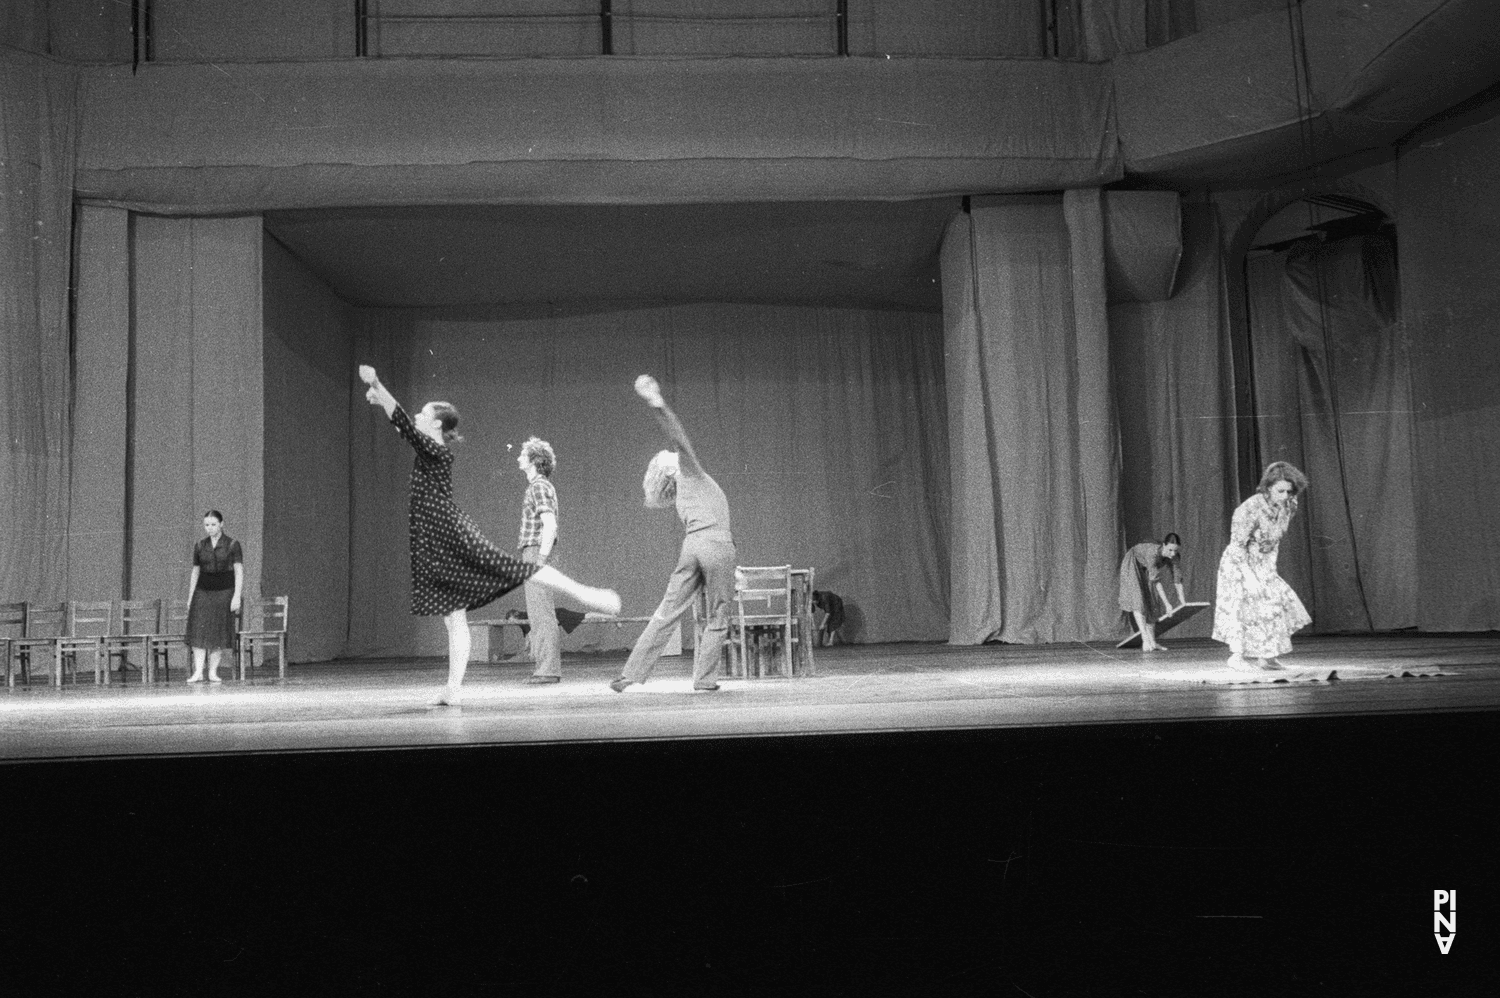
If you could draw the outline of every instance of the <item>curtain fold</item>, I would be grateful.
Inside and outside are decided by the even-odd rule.
[[[1239,498],[1234,420],[1234,373],[1226,318],[1219,228],[1213,207],[1199,204],[1183,206],[1183,255],[1175,295],[1164,301],[1118,303],[1109,309],[1111,356],[1118,399],[1123,458],[1121,500],[1125,545],[1160,539],[1168,532],[1177,532],[1185,543],[1180,558],[1185,591],[1190,600],[1213,600],[1218,559],[1228,539],[1229,518]],[[1211,619],[1202,615],[1180,628],[1183,637],[1205,637],[1211,629]]]
[[[1071,194],[1065,200],[981,198],[949,227],[942,257],[949,373],[950,434],[962,458],[953,462],[952,644],[993,640],[1028,643],[1102,639],[1111,635],[1116,612],[1108,590],[1119,548],[1117,431],[1110,388],[1105,307],[1102,221],[1098,191]]]
[[[68,595],[67,509],[70,490],[71,391],[68,300],[73,194],[80,114],[79,71],[7,48],[0,48],[0,289],[0,415],[6,448],[0,463],[0,516],[0,601],[59,601]]]
[[[1302,468],[1312,480],[1290,543],[1282,546],[1283,575],[1303,596],[1318,631],[1333,632],[1399,629],[1416,625],[1416,558],[1410,370],[1395,311],[1395,276],[1389,242],[1380,235],[1322,244],[1305,243],[1282,252],[1251,258],[1247,272],[1259,440],[1263,461],[1288,460]]]
[[[1058,43],[1061,57],[1093,61],[1109,60],[1122,53],[1141,52],[1196,32],[1197,24],[1195,0],[1061,0],[1056,7]]]
[[[192,545],[201,535],[201,515],[211,507],[224,513],[224,531],[244,544],[246,596],[259,595],[263,521],[263,407],[261,227],[260,218],[174,219],[138,216],[133,219],[133,360],[130,374],[132,394],[129,561],[131,598],[186,597]]]
[[[556,449],[560,523],[556,564],[580,580],[619,589],[628,615],[649,615],[660,600],[681,540],[681,525],[670,512],[643,508],[640,480],[650,455],[670,445],[630,387],[635,374],[656,374],[705,465],[728,495],[739,563],[814,566],[817,585],[843,597],[849,619],[844,637],[851,641],[942,640],[948,628],[948,473],[940,319],[928,313],[735,305],[692,305],[603,312],[549,310],[483,315],[360,309],[355,318],[355,362],[373,364],[404,407],[441,399],[457,406],[465,439],[455,451],[455,499],[496,545],[515,547],[525,482],[513,449],[534,433]],[[442,627],[410,614],[406,503],[411,454],[379,411],[351,393],[351,655],[439,655],[445,646]],[[565,650],[629,647],[636,632],[588,625],[564,639]],[[525,603],[514,593],[477,616],[498,616]]]

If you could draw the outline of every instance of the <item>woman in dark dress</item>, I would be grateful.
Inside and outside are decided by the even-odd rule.
[[[1133,620],[1142,637],[1142,650],[1147,651],[1167,650],[1155,639],[1155,623],[1175,609],[1166,589],[1168,581],[1175,585],[1179,605],[1185,604],[1184,588],[1178,568],[1181,543],[1179,536],[1174,532],[1166,534],[1162,542],[1145,542],[1135,545],[1126,552],[1119,569],[1118,602],[1128,627]]]
[[[195,545],[190,579],[189,608],[185,639],[192,652],[194,670],[186,682],[195,683],[204,681],[205,658],[208,663],[207,682],[216,684],[221,682],[218,672],[223,652],[234,647],[236,632],[236,616],[240,612],[243,584],[243,553],[241,544],[222,532],[223,516],[217,509],[204,514],[203,523],[206,537]]]
[[[435,704],[458,706],[470,651],[467,611],[483,607],[529,580],[603,614],[618,615],[621,605],[617,592],[584,586],[551,567],[528,564],[494,546],[452,499],[451,471],[453,456],[448,444],[457,439],[458,412],[445,402],[430,402],[411,418],[380,382],[373,367],[362,365],[358,374],[367,385],[366,400],[383,408],[396,430],[415,450],[409,505],[412,612],[420,616],[444,616],[448,636],[449,672],[447,687]]]

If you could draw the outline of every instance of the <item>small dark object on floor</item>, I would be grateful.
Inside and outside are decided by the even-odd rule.
[[[845,618],[844,602],[836,593],[824,590],[815,590],[812,594],[812,602],[815,610],[821,610],[825,615],[819,628],[819,633],[822,644],[831,644],[834,635],[842,628]]]

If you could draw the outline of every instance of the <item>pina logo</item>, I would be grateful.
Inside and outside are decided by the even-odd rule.
[[[1434,890],[1434,934],[1441,953],[1448,954],[1456,936],[1456,890]]]

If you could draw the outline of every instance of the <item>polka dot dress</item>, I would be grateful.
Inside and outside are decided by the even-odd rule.
[[[453,457],[451,449],[416,430],[406,412],[398,405],[390,418],[393,425],[417,452],[410,481],[409,519],[413,614],[424,616],[445,615],[459,609],[477,610],[521,585],[537,568],[505,553],[484,537],[474,522],[453,502],[451,476]]]

